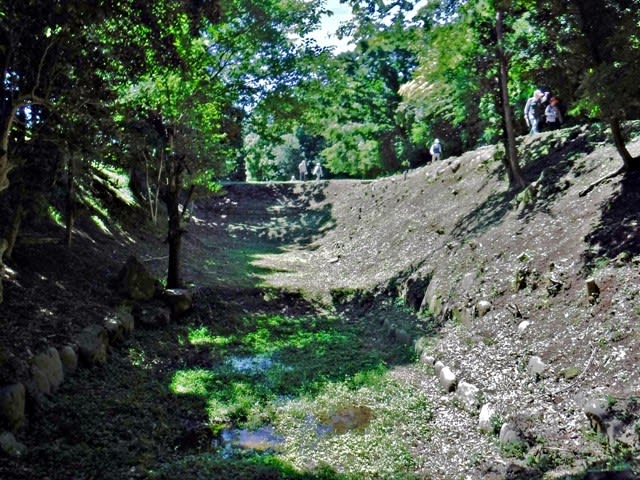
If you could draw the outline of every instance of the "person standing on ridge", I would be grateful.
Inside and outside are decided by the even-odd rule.
[[[442,148],[439,139],[436,138],[430,149],[430,153],[432,157],[432,161],[439,161],[441,158]]]
[[[546,95],[540,90],[538,89],[534,91],[533,96],[527,100],[524,110],[525,121],[530,130],[529,134],[535,134],[540,132],[539,126],[543,110],[543,104],[546,100]]]
[[[559,106],[559,102],[558,98],[554,96],[555,97],[551,97],[549,104],[545,110],[546,128],[549,130],[555,130],[559,128],[563,122],[563,118]]]
[[[308,173],[307,164],[305,159],[302,159],[299,164],[298,167],[299,169],[300,181],[305,181]]]

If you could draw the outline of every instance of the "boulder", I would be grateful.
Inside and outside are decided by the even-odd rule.
[[[492,308],[492,306],[490,302],[486,300],[481,300],[479,301],[478,301],[475,307],[475,312],[478,317],[482,317],[488,313]]]
[[[481,432],[486,433],[491,433],[494,427],[493,426],[495,418],[495,412],[493,408],[488,404],[484,404],[480,411],[478,423],[479,428]]]
[[[155,295],[158,283],[156,279],[148,272],[146,268],[137,258],[132,256],[128,259],[116,278],[116,285],[119,292],[134,300],[145,301],[152,299]]]
[[[25,418],[25,404],[26,390],[24,384],[20,383],[16,383],[8,386],[0,387],[0,425],[11,430],[15,430],[21,426]]]
[[[594,304],[596,303],[600,294],[600,289],[596,283],[594,278],[590,277],[585,281],[587,297],[589,303]]]
[[[75,348],[71,345],[67,345],[62,348],[60,352],[60,356],[64,371],[67,373],[71,373],[75,371],[78,365],[78,355]]]
[[[471,412],[475,411],[479,408],[480,398],[480,392],[479,388],[465,381],[462,381],[458,383],[456,390],[456,397],[462,407],[466,410]]]
[[[32,374],[35,382],[41,386],[40,392],[44,394],[50,394],[54,391],[62,384],[64,377],[63,365],[57,349],[53,347],[49,347],[46,351],[35,356],[31,363]],[[36,377],[43,377],[37,381]]]
[[[172,318],[176,319],[190,312],[193,307],[193,291],[186,289],[168,289],[163,291],[162,296],[163,299],[170,308]]]
[[[531,356],[528,362],[527,369],[529,374],[537,379],[541,378],[548,367],[542,360],[539,356]]]
[[[504,423],[500,429],[499,440],[500,444],[504,446],[511,444],[521,444],[523,443],[520,431],[513,425],[508,423]]]
[[[82,361],[88,365],[101,364],[106,363],[109,343],[108,335],[104,327],[94,324],[85,327],[79,335],[76,342],[78,346],[79,356]]]
[[[452,392],[456,390],[457,383],[457,379],[455,375],[448,366],[444,366],[441,370],[439,374],[439,383],[447,393]]]
[[[122,326],[118,320],[114,318],[106,318],[104,322],[103,326],[107,334],[110,344],[114,344],[123,339],[123,331]]]

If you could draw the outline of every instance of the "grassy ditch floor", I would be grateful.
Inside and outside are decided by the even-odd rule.
[[[160,479],[374,478],[413,478],[423,460],[412,455],[412,446],[429,439],[432,410],[421,390],[393,378],[389,373],[396,366],[414,362],[411,344],[401,344],[381,328],[384,319],[410,323],[410,314],[397,305],[351,309],[348,314],[323,311],[297,298],[294,302],[270,297],[268,293],[253,292],[251,300],[234,303],[210,292],[208,302],[186,322],[155,331],[140,331],[113,351],[108,365],[78,372],[34,414],[27,436],[28,456],[0,469],[0,473],[12,471],[12,478],[89,479],[155,478]]]

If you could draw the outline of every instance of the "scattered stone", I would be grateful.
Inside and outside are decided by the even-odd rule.
[[[79,335],[76,342],[78,346],[79,354],[80,359],[88,365],[103,364],[107,361],[108,346],[109,344],[107,332],[102,326],[94,324],[85,327]]]
[[[468,383],[462,380],[457,386],[456,391],[456,395],[458,400],[465,410],[470,411],[477,411],[480,403],[480,392],[479,388],[472,384]]]
[[[579,376],[580,372],[579,368],[572,366],[573,367],[569,367],[562,372],[563,377],[567,380],[570,380],[575,378]]]
[[[585,281],[587,293],[587,298],[590,304],[595,304],[598,299],[600,294],[600,290],[593,277],[590,277]]]
[[[494,409],[488,404],[484,404],[480,411],[478,423],[480,431],[484,433],[489,433],[493,432],[495,415]]]
[[[27,450],[25,445],[17,441],[13,433],[9,432],[2,432],[0,435],[0,450],[6,454],[12,457],[22,457],[26,454]]]
[[[434,356],[423,352],[420,357],[420,361],[425,364],[433,366],[435,362],[436,361]]]
[[[20,427],[24,421],[25,417],[25,402],[26,390],[24,384],[18,383],[16,384],[0,387],[0,425],[13,431]]]
[[[590,400],[585,403],[583,410],[589,420],[592,427],[597,433],[604,434],[606,433],[607,428],[606,424],[610,417],[610,414],[607,402],[604,400]]]
[[[548,367],[542,360],[539,356],[531,356],[528,362],[527,370],[529,375],[533,376],[537,379],[541,378],[544,373]]]
[[[556,277],[553,273],[552,273],[547,276],[547,282],[546,289],[549,296],[555,296],[561,291],[564,286],[564,282]]]
[[[444,366],[440,371],[439,376],[439,380],[440,384],[446,392],[450,393],[456,390],[457,383],[457,379],[455,375],[448,366]]]
[[[518,326],[518,333],[522,334],[523,332],[533,323],[527,320],[523,320],[525,321],[520,322]]]
[[[67,345],[61,349],[60,353],[60,357],[63,367],[64,371],[67,373],[73,373],[77,369],[78,363],[78,356],[76,351],[73,346]]]
[[[504,423],[500,430],[499,439],[500,443],[504,446],[515,443],[519,444],[522,443],[521,435],[518,429],[514,426],[508,423]]]
[[[492,308],[492,305],[489,301],[485,300],[480,300],[476,305],[475,309],[477,317],[482,317],[488,313]]]

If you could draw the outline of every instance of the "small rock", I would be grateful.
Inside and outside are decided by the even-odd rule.
[[[489,301],[485,300],[480,300],[476,305],[476,313],[478,317],[482,317],[488,313],[492,308],[492,304]]]
[[[78,364],[78,356],[73,346],[67,345],[61,349],[60,354],[60,358],[65,372],[70,373],[74,372],[77,368]]]
[[[456,395],[458,400],[465,410],[470,411],[476,411],[479,406],[479,402],[480,392],[479,388],[472,384],[468,383],[462,380],[457,386],[456,391]]]
[[[539,356],[532,356],[529,360],[527,368],[528,373],[532,376],[539,378],[541,377],[548,367],[542,360]]]
[[[590,400],[585,403],[583,410],[589,420],[592,427],[596,432],[606,436],[607,424],[611,416],[606,400]]]
[[[512,425],[508,423],[504,423],[500,429],[499,440],[502,445],[506,445],[512,443],[522,443],[521,435],[519,431]]]
[[[600,294],[600,289],[596,283],[594,278],[590,277],[585,282],[587,293],[587,298],[590,304],[595,304]]]
[[[100,325],[93,324],[84,328],[77,338],[76,342],[78,346],[80,359],[89,365],[99,364],[103,364],[107,361],[108,344],[108,336],[106,330]]]
[[[437,376],[441,375],[440,374],[440,373],[445,366],[443,362],[438,360],[434,364],[434,369]]]
[[[168,289],[163,292],[163,298],[171,310],[172,318],[178,318],[190,312],[193,307],[193,292],[188,289]]]
[[[527,320],[523,320],[518,326],[518,333],[522,334],[531,324],[533,322],[531,322]]]
[[[481,409],[478,422],[480,431],[484,433],[491,433],[493,430],[493,424],[495,416],[495,412],[493,408],[488,404],[484,404]]]
[[[432,367],[435,363],[435,357],[431,355],[424,353],[420,356],[420,361],[428,365],[432,365]]]
[[[439,381],[444,390],[449,393],[456,390],[457,383],[457,379],[455,375],[448,366],[444,366],[441,370],[439,374]]]

